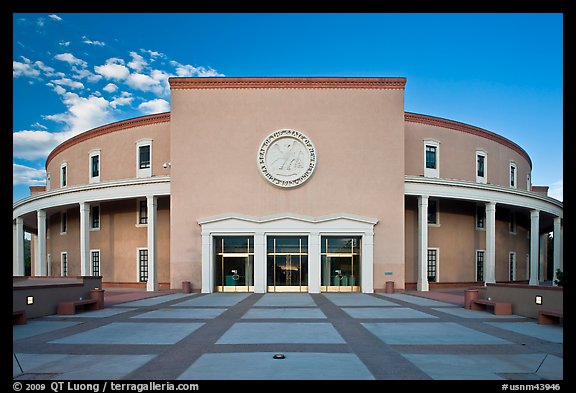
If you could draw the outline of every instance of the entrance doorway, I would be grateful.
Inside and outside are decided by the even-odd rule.
[[[230,236],[228,237],[214,237],[215,257],[215,289],[219,292],[254,292],[254,241],[252,236]]]
[[[321,241],[321,292],[360,292],[360,286],[361,237],[322,236]]]
[[[267,292],[308,292],[308,240],[307,236],[269,236],[267,242]]]

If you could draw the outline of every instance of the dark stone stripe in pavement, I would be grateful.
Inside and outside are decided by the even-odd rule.
[[[175,380],[194,362],[203,354],[207,352],[211,352],[212,347],[215,343],[234,323],[238,322],[245,313],[262,297],[262,294],[253,294],[233,306],[216,318],[209,320],[201,327],[147,363],[138,369],[127,375],[122,379],[131,380]]]
[[[371,333],[361,325],[359,321],[351,317],[337,306],[321,294],[310,294],[318,306],[324,313],[352,350],[366,366],[376,379],[381,380],[427,380],[432,379],[417,367],[407,360],[400,354]]]

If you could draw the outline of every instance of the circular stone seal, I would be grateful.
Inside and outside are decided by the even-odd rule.
[[[266,180],[279,187],[288,188],[299,186],[308,180],[314,171],[316,166],[317,158],[315,148],[310,139],[305,135],[298,131],[290,129],[282,129],[272,133],[265,138],[261,144],[257,157],[258,166],[261,173]]]

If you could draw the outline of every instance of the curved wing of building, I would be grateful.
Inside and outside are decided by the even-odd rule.
[[[404,78],[170,78],[172,112],[130,119],[89,130],[62,143],[48,155],[46,187],[31,187],[31,195],[13,204],[14,248],[13,275],[24,275],[23,232],[34,235],[30,276],[101,276],[105,285],[140,286],[150,289],[179,288],[188,280],[196,291],[276,292],[383,291],[387,282],[394,282],[396,288],[427,290],[431,287],[507,281],[534,283],[552,279],[556,268],[562,268],[562,203],[547,196],[547,188],[531,185],[532,163],[527,153],[515,143],[491,131],[450,120],[404,111]],[[554,231],[554,257],[548,259],[546,235]]]

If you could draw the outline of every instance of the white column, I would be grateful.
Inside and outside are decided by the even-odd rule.
[[[158,288],[157,267],[156,236],[157,206],[157,197],[153,196],[147,196],[147,230],[148,264],[148,272],[147,291],[156,291]]]
[[[362,241],[361,266],[360,276],[361,278],[361,289],[362,293],[374,293],[374,275],[373,271],[374,251],[374,244],[373,240],[374,236],[373,232],[366,232],[363,237]]]
[[[538,248],[539,244],[539,210],[532,210],[530,214],[530,221],[531,225],[530,234],[530,274],[529,285],[539,285],[539,279],[538,275],[539,271],[539,252]]]
[[[561,218],[559,217],[554,217],[553,244],[553,263],[554,267],[553,282],[558,278],[556,272],[558,268],[563,271],[562,248],[563,247],[562,242],[562,236],[561,231],[562,233]]]
[[[35,276],[46,276],[47,269],[46,264],[46,214],[45,210],[37,210],[37,225],[38,231],[36,253],[35,264],[36,262],[35,271]]]
[[[308,293],[320,293],[321,262],[320,241],[320,236],[319,232],[310,232],[309,236],[308,251]]]
[[[496,205],[493,201],[485,204],[486,238],[486,251],[484,269],[484,279],[485,283],[496,283],[495,276],[495,217]]]
[[[81,276],[91,276],[90,265],[90,203],[80,202],[80,256]]]
[[[24,268],[24,238],[23,221],[22,217],[17,217],[15,221],[13,235],[13,276],[24,276],[25,271]]]
[[[214,281],[212,272],[214,271],[213,260],[213,248],[211,242],[211,237],[210,233],[206,231],[202,231],[202,284],[201,293],[212,293],[213,289]]]
[[[428,291],[429,289],[427,274],[427,260],[428,238],[428,195],[418,196],[418,251],[417,274],[417,291]]]
[[[267,279],[266,270],[266,251],[265,236],[264,232],[255,232],[254,237],[254,289],[255,293],[266,293],[267,284],[266,279]]]

